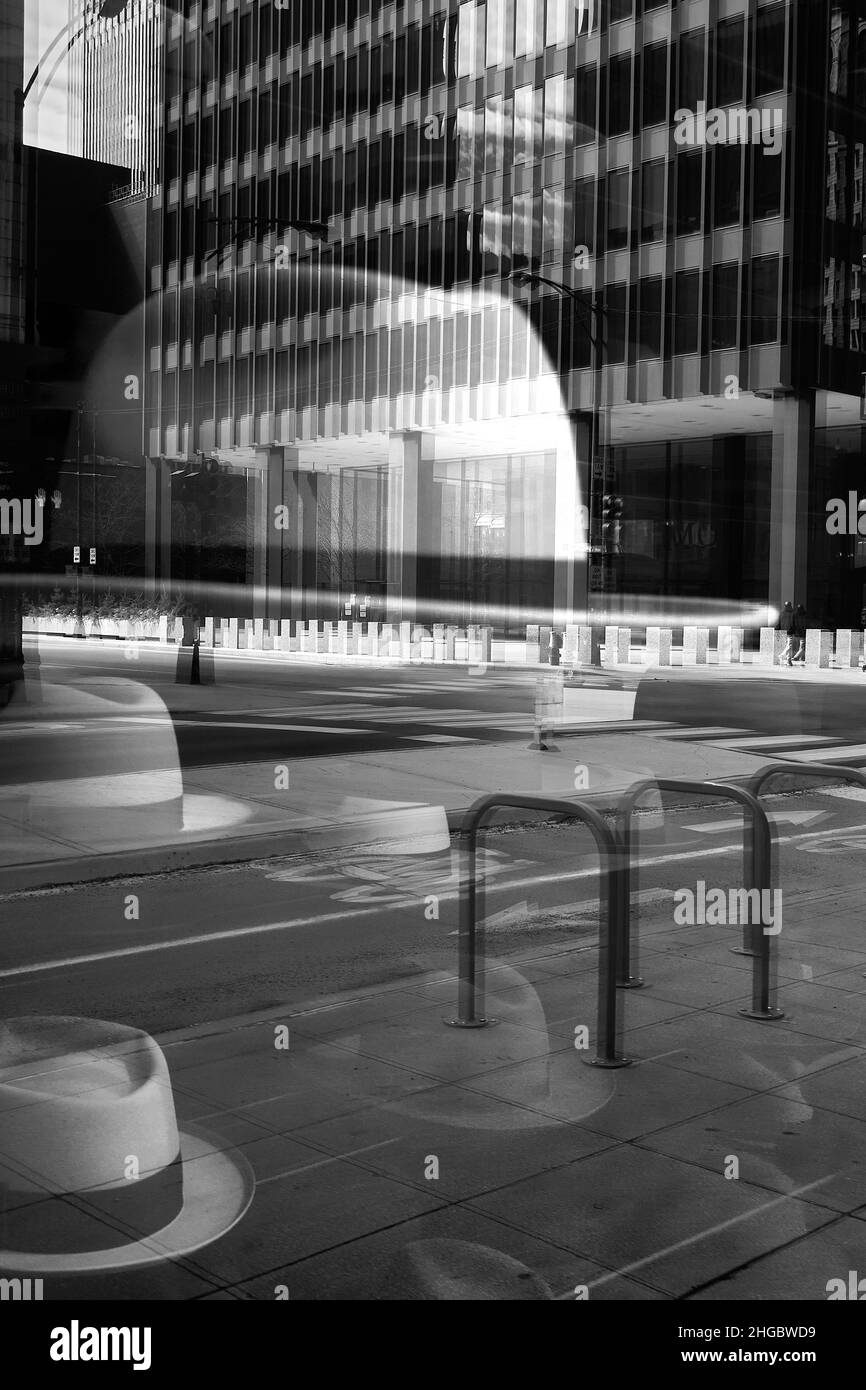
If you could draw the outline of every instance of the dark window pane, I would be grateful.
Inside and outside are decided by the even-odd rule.
[[[782,156],[764,156],[756,153],[753,163],[753,202],[752,213],[754,219],[781,215],[782,191]]]
[[[608,287],[606,292],[607,344],[607,362],[618,363],[625,361],[626,349],[626,303],[627,285],[617,284]]]
[[[699,337],[699,276],[697,271],[677,272],[675,283],[675,298],[674,353],[679,354],[697,352]]]
[[[644,164],[642,170],[640,216],[641,240],[645,242],[664,239],[666,220],[665,197],[665,181],[666,161],[659,160]]]
[[[739,307],[738,277],[739,267],[736,263],[714,266],[712,274],[712,322],[711,345],[713,349],[733,348],[737,346]]]
[[[633,0],[609,0],[609,21],[614,22],[625,19],[631,18],[633,11]]]
[[[631,55],[627,55],[611,59],[609,70],[610,108],[608,134],[613,135],[627,133],[631,126]]]
[[[679,106],[695,111],[698,101],[705,98],[704,66],[705,36],[703,28],[689,32],[681,36],[679,55],[680,66],[679,73]]]
[[[739,224],[742,212],[741,175],[743,154],[741,146],[737,145],[715,147],[714,156],[714,227],[720,227]],[[756,159],[756,164],[760,166],[763,161],[763,155],[760,160]]]
[[[666,121],[668,109],[667,96],[667,69],[668,47],[666,43],[651,46],[645,49],[643,57],[642,106],[642,122],[644,126]]]
[[[778,336],[778,310],[779,264],[777,257],[767,257],[753,260],[751,266],[751,292],[750,343],[755,344],[775,342]]]
[[[677,235],[686,235],[700,230],[702,219],[702,178],[703,156],[701,151],[678,155],[677,161]]]
[[[781,5],[768,9],[758,10],[756,30],[755,78],[755,95],[758,96],[784,89],[785,8]]]
[[[606,191],[607,204],[606,209],[606,250],[622,249],[627,246],[630,220],[629,189],[629,170],[619,170],[608,175]]]
[[[639,296],[638,355],[642,359],[657,357],[662,355],[662,298],[663,282],[660,278],[647,279],[640,281]]]
[[[719,107],[743,101],[744,73],[744,20],[734,19],[719,24],[716,37],[715,56],[715,85],[714,104]]]
[[[579,145],[594,141],[597,137],[597,69],[593,66],[576,68],[574,80],[575,124],[575,143]]]
[[[592,254],[595,244],[595,180],[583,180],[574,185],[574,247],[585,245]]]

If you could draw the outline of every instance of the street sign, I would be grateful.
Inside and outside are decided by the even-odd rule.
[[[80,547],[76,545],[73,549],[73,564],[80,564]]]
[[[89,556],[89,562],[92,566],[96,564],[96,548],[91,546]]]

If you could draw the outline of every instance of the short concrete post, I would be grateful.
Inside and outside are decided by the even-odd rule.
[[[525,657],[527,665],[535,665],[540,664],[541,658],[540,630],[539,625],[535,624],[526,626],[526,655]]]
[[[808,629],[806,636],[806,642],[805,665],[822,669],[829,669],[833,646],[833,636],[832,632],[816,629]]]
[[[707,655],[709,640],[709,628],[688,626],[684,628],[682,661],[684,666],[702,665],[707,663]]]
[[[835,663],[837,667],[848,668],[855,668],[860,665],[863,651],[863,633],[855,630],[838,630],[836,636]]]
[[[717,659],[719,665],[740,664],[744,635],[744,629],[740,627],[726,626],[720,626],[718,630],[717,645]]]
[[[647,628],[646,645],[644,656],[647,665],[670,666],[671,662],[672,630],[658,627]]]
[[[238,650],[239,645],[238,622],[238,618],[229,618],[227,622],[226,637],[226,648],[233,650]]]
[[[458,628],[453,625],[447,625],[445,629],[445,660],[449,662],[454,662],[456,658],[456,641],[458,632]]]
[[[763,626],[760,630],[760,648],[757,664],[770,666],[776,665],[786,644],[786,634],[774,628]]]
[[[291,651],[291,633],[292,625],[291,620],[280,620],[279,625],[279,646],[282,651]]]

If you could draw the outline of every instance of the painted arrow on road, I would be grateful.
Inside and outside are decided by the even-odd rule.
[[[825,818],[831,813],[824,811],[791,811],[789,812],[767,812],[768,819],[777,825],[787,824],[804,826]],[[742,828],[742,820],[733,819],[725,821],[701,824],[685,825],[681,828],[695,833],[709,834],[732,833]]]

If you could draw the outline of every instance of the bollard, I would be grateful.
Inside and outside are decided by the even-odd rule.
[[[251,649],[258,651],[264,650],[264,619],[254,619],[253,622],[248,644]]]
[[[682,663],[684,666],[701,665],[707,664],[707,655],[709,639],[709,629],[704,627],[685,626],[684,629]]]
[[[456,642],[459,629],[456,626],[448,625],[445,630],[445,660],[453,663],[456,659]]]
[[[527,665],[536,665],[541,663],[541,646],[540,627],[536,623],[535,625],[527,625],[526,630],[526,646],[525,659]]]
[[[786,644],[786,635],[774,628],[762,627],[760,631],[760,648],[757,664],[773,666],[777,664]]]
[[[837,667],[846,668],[855,668],[860,665],[863,647],[863,632],[852,630],[837,630],[836,638],[835,663]]]
[[[717,645],[717,659],[719,665],[740,664],[744,635],[744,629],[740,627],[722,626],[718,628]]]
[[[671,662],[672,630],[655,627],[647,629],[646,644],[644,656],[645,664],[660,666],[670,666]]]
[[[822,669],[829,669],[830,661],[833,643],[833,637],[831,632],[818,629],[808,629],[806,636],[805,665]]]
[[[442,663],[446,658],[446,651],[445,628],[445,624],[433,624],[433,657],[434,663]]]
[[[561,663],[572,669],[579,661],[579,636],[580,628],[575,624],[566,624],[563,637],[561,656]]]
[[[605,626],[605,661],[614,664],[628,664],[630,659],[631,629],[614,626]]]

